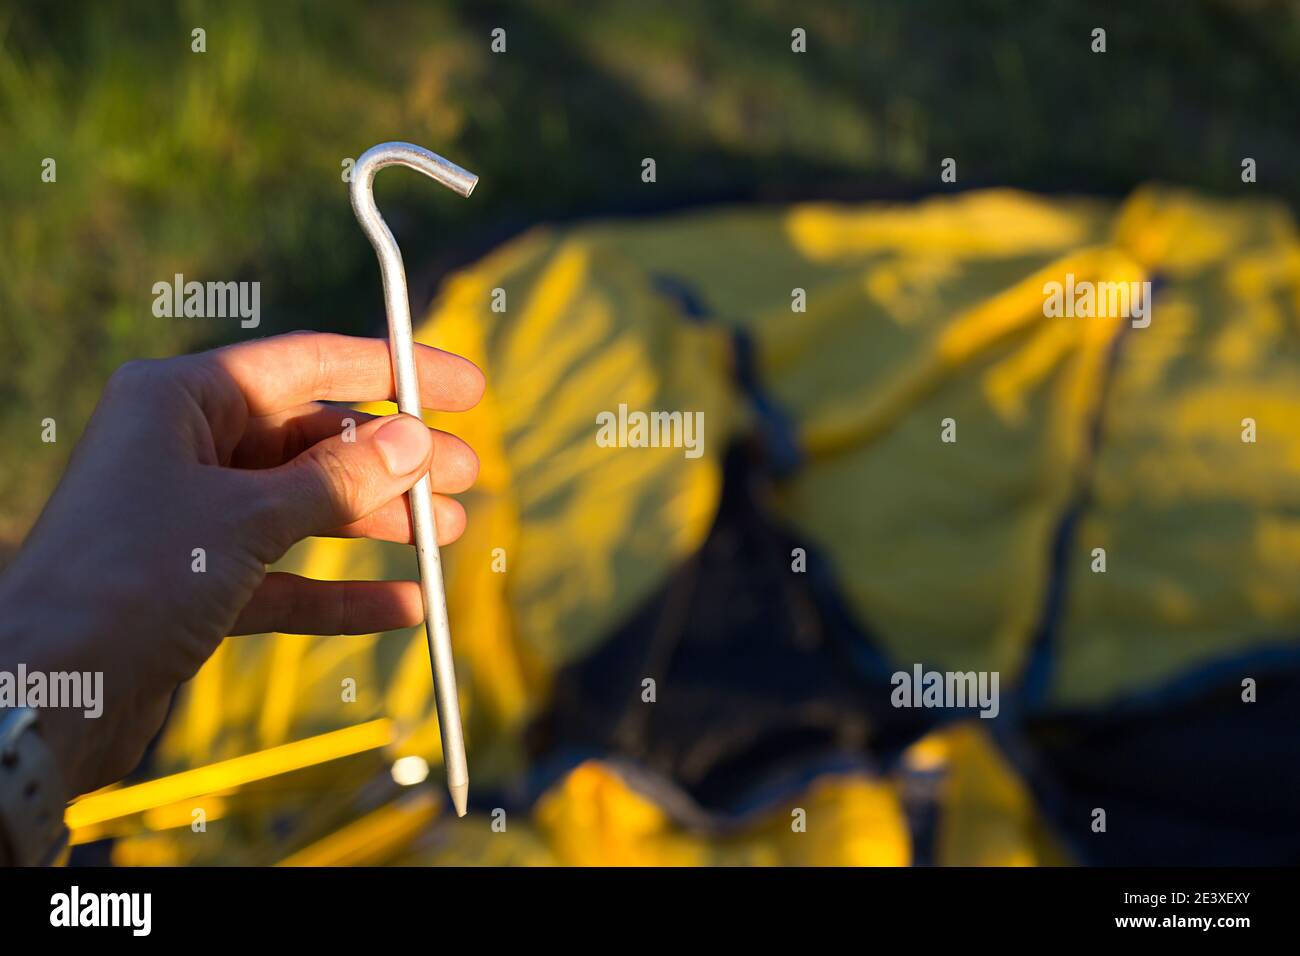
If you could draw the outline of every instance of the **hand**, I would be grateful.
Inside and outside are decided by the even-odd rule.
[[[194,675],[227,635],[274,631],[309,634],[369,633],[416,625],[424,616],[416,581],[324,582],[265,570],[296,542],[314,534],[408,542],[413,539],[405,492],[426,472],[431,479],[440,544],[459,538],[467,521],[461,505],[442,494],[466,491],[477,477],[478,459],[465,443],[405,415],[376,417],[321,402],[390,400],[395,393],[385,341],[300,332],[179,358],[131,362],[114,373],[59,485],[12,565],[0,580],[0,670],[103,672],[103,714],[92,720],[76,709],[42,709],[41,726],[73,796],[117,780],[133,769],[161,725],[176,687]],[[461,357],[417,345],[422,405],[452,411],[473,408],[485,388],[479,368]],[[206,570],[199,572],[195,549],[202,549]]]

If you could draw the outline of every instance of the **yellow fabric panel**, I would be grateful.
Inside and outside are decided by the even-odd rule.
[[[1095,247],[1036,268],[1014,267],[1023,277],[1001,289],[989,287],[1016,272],[985,267],[967,281],[964,272],[940,292],[948,309],[926,323],[900,327],[886,315],[845,304],[838,313],[836,347],[807,349],[798,367],[787,368],[776,390],[800,388],[801,430],[813,461],[790,482],[782,503],[789,520],[829,556],[858,615],[896,662],[1016,673],[1022,664],[1048,581],[1048,553],[1056,523],[1078,485],[1086,457],[1089,416],[1099,398],[1106,356],[1117,319],[1047,320],[1042,311],[1044,282],[1070,271],[1080,279],[1119,280],[1139,275],[1130,259]],[[940,441],[945,419],[955,422],[955,443]],[[852,371],[859,355],[877,374]],[[827,366],[843,363],[844,372],[827,374]]]
[[[491,313],[487,293],[473,307],[459,286],[419,334],[424,341],[459,344],[453,324],[483,325],[486,353],[475,357],[488,371],[496,438],[510,483],[507,505],[516,516],[517,544],[508,554],[507,593],[513,615],[526,623],[519,640],[551,667],[584,652],[656,585],[670,568],[699,544],[711,523],[720,489],[718,460],[732,425],[727,342],[715,330],[682,324],[670,305],[653,293],[637,266],[580,238],[564,238],[525,276],[498,276],[475,291],[504,288],[508,305],[506,313]],[[679,448],[613,452],[595,445],[596,415],[622,404],[631,408],[704,411],[706,452],[701,459],[687,460]],[[448,549],[449,574],[458,574],[463,562],[475,561],[473,574],[488,566],[488,558],[458,545]],[[433,416],[430,422],[456,430],[461,416]],[[471,499],[474,520],[482,517],[482,502]]]
[[[1052,520],[1073,483],[1079,462],[1077,443],[1068,437],[1096,375],[1098,344],[1082,327],[1045,323],[1042,314],[1042,283],[1062,266],[1095,277],[1113,266],[1097,246],[1071,252],[1070,245],[1104,239],[1106,222],[1097,203],[1053,203],[1005,190],[922,202],[910,219],[899,206],[798,207],[787,214],[788,228],[810,256],[862,263],[827,288],[810,292],[809,323],[768,318],[759,329],[766,381],[783,405],[794,412],[813,461],[791,484],[784,502],[788,517],[828,553],[859,616],[896,659],[981,669],[1014,669],[1020,660],[1045,577],[1043,558]],[[941,422],[956,420],[957,443],[940,444]]]
[[[1136,194],[1119,217],[1115,240],[1170,278],[1156,297],[1151,327],[1127,333],[1106,408],[1105,434],[1090,507],[1080,528],[1068,585],[1069,608],[1062,626],[1060,669],[1052,695],[1060,704],[1095,704],[1158,685],[1218,657],[1293,639],[1300,625],[1296,569],[1300,561],[1300,349],[1300,253],[1291,216],[1278,204],[1205,200],[1176,190],[1152,189]],[[1093,573],[1091,551],[1106,549],[1107,571]],[[1257,422],[1258,441],[1243,443],[1243,418]]]

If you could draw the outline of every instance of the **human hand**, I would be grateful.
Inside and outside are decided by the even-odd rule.
[[[424,618],[419,585],[411,581],[325,582],[265,570],[296,542],[308,536],[364,537],[410,543],[413,537],[405,492],[428,472],[441,545],[457,539],[465,528],[465,511],[448,494],[467,490],[477,477],[478,460],[467,444],[405,415],[376,417],[321,402],[391,400],[394,390],[387,342],[328,334],[296,333],[170,359],[130,362],[113,374],[60,483],[12,565],[0,579],[0,670],[103,672],[103,714],[88,720],[79,709],[43,709],[40,723],[72,796],[115,781],[133,769],[161,725],[176,687],[192,677],[227,635],[275,631],[311,634],[370,633],[415,625]],[[484,379],[477,367],[461,357],[417,345],[416,357],[424,407],[452,411],[471,409],[483,395]],[[207,569],[197,572],[199,548]]]

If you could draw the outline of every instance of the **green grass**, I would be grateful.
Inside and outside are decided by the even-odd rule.
[[[938,188],[940,158],[957,157],[962,186],[989,184],[1118,194],[1157,178],[1231,195],[1250,189],[1300,200],[1293,105],[1300,100],[1300,17],[1294,4],[1209,2],[1083,4],[900,0],[868,4],[764,0],[676,3],[266,3],[67,3],[0,10],[0,470],[0,542],[20,539],[45,500],[110,371],[127,358],[165,354],[300,327],[370,333],[383,329],[378,269],[349,208],[339,163],[384,139],[419,141],[481,174],[475,198],[464,203],[412,176],[382,176],[376,192],[405,251],[417,309],[440,273],[536,220],[730,198],[781,199],[804,195],[916,195]],[[249,333],[234,321],[159,319],[151,315],[152,285],[178,272],[197,280],[261,280],[263,326]],[[1259,160],[1260,185],[1242,187],[1238,165],[1246,154]],[[1107,27],[1109,52],[1098,57],[1087,50],[1092,27]],[[647,187],[638,178],[642,156],[657,158],[659,183]],[[496,25],[507,29],[508,53],[492,55],[488,35]],[[809,53],[789,52],[793,26],[809,30]],[[59,443],[39,441],[44,417],[58,420]],[[190,52],[190,30],[207,30],[207,53]],[[58,182],[40,182],[44,157],[57,159]]]

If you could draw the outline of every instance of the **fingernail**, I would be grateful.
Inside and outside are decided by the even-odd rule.
[[[383,425],[375,434],[373,440],[390,473],[396,477],[405,476],[421,465],[425,460],[431,439],[427,427],[412,417],[399,415]]]

